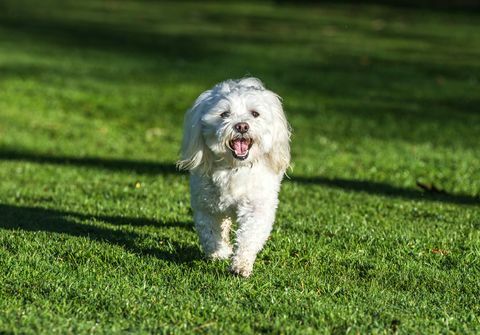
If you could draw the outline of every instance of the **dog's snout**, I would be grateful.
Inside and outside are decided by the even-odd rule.
[[[242,134],[247,132],[249,130],[249,126],[248,123],[244,122],[240,122],[240,123],[235,124],[235,126],[234,126],[237,131]]]

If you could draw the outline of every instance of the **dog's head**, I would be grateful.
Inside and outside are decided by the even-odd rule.
[[[260,80],[252,77],[238,80],[228,80],[218,84],[211,89],[202,93],[197,99],[191,109],[187,111],[184,127],[184,135],[181,152],[181,160],[177,163],[181,169],[192,170],[197,169],[207,173],[216,162],[223,162],[232,167],[255,163],[263,159],[276,173],[283,173],[287,169],[290,159],[289,141],[290,137],[290,130],[278,96],[264,87]]]

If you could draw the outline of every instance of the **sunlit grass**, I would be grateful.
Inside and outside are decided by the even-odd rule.
[[[349,5],[286,6],[240,2],[64,1],[32,2],[24,0],[0,3],[0,255],[0,333],[155,333],[160,332],[273,333],[479,333],[480,259],[480,148],[479,141],[480,19],[475,14]],[[245,281],[229,275],[227,262],[211,263],[202,258],[189,209],[188,177],[175,170],[184,112],[201,92],[221,80],[254,74],[283,97],[285,109],[294,131],[292,145],[293,167],[284,183],[274,233],[257,261],[253,277]],[[432,188],[424,192],[416,183]]]

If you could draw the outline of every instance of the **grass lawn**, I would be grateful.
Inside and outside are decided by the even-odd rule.
[[[3,0],[0,9],[0,334],[167,333],[271,333],[480,334],[480,15],[466,13],[347,5],[282,6],[263,2],[184,2],[72,0],[61,1]],[[294,133],[292,141],[293,168],[282,188],[274,232],[256,262],[253,276],[246,280],[229,275],[228,263],[203,260],[189,208],[188,176],[174,169],[181,139],[183,113],[200,93],[222,79],[256,75],[281,96]]]

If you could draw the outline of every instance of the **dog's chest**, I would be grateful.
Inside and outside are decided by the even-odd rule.
[[[251,169],[236,169],[234,170],[223,170],[215,172],[212,176],[212,183],[216,191],[219,202],[226,207],[232,206],[249,198],[249,196],[253,190],[253,183],[255,171]]]
[[[240,168],[231,170],[231,169],[215,171],[210,178],[206,181],[206,187],[205,192],[208,193],[208,197],[211,203],[209,205],[213,206],[220,211],[226,211],[235,207],[240,204],[248,202],[254,197],[258,190],[257,188],[264,182],[257,176],[258,172],[255,168]]]
[[[216,172],[212,175],[212,181],[219,193],[220,198],[229,198],[240,199],[247,195],[253,186],[254,172],[243,169],[236,169],[234,170],[224,170]]]
[[[225,169],[214,171],[211,176],[191,175],[192,205],[196,208],[202,208],[212,213],[219,212],[226,212],[235,211],[240,206],[252,203],[263,203],[265,199],[276,195],[278,191],[279,177],[270,173],[264,168],[260,166],[234,169]]]

